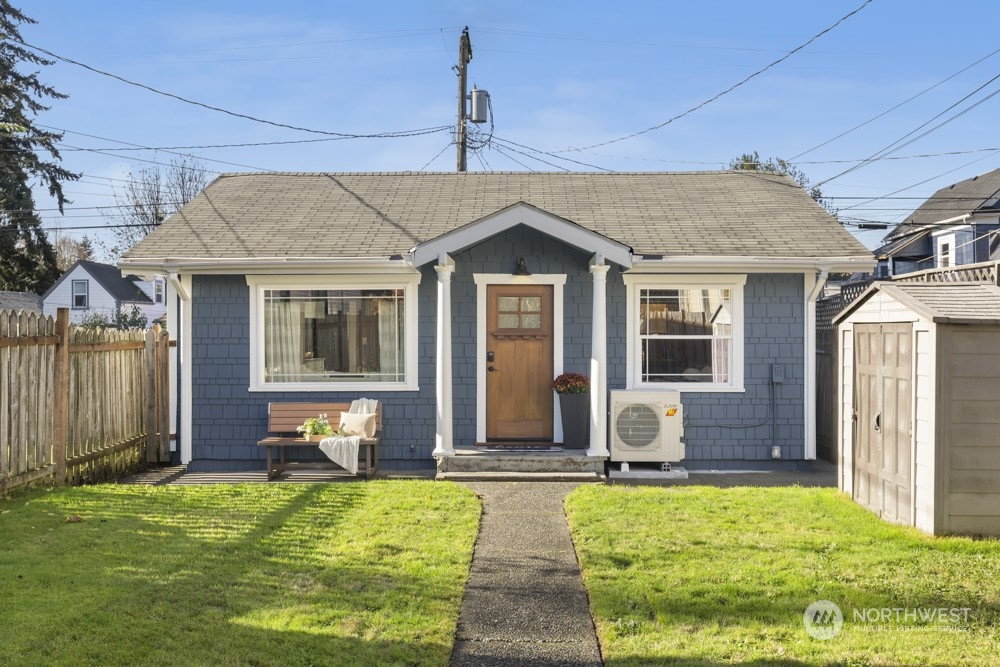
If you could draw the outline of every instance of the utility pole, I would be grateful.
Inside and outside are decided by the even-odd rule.
[[[466,155],[467,149],[466,114],[467,80],[467,66],[472,58],[472,48],[467,25],[460,36],[459,45],[459,56],[457,68],[458,78],[458,113],[456,143],[457,147],[457,172],[467,172],[467,160]]]

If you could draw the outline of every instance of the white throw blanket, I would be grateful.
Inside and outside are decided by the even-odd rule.
[[[357,474],[359,449],[362,437],[356,436],[333,436],[327,437],[320,441],[319,448],[330,460],[344,468],[352,474]],[[353,401],[349,410],[351,414],[375,414],[378,404],[378,400],[362,398]]]

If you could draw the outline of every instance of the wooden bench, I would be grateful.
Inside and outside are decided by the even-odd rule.
[[[309,441],[295,430],[308,418],[326,414],[331,426],[336,430],[340,422],[341,413],[350,411],[350,403],[344,403],[270,403],[268,407],[269,420],[268,429],[268,437],[258,442],[258,446],[266,448],[268,479],[272,480],[285,471],[308,469],[337,469],[341,467],[330,460],[286,461],[286,447],[309,447],[318,449],[320,437],[315,436]],[[359,472],[361,472],[360,453],[364,452],[364,473],[366,478],[371,478],[378,469],[378,448],[382,426],[381,415],[381,402],[376,411],[376,430],[374,438],[362,438],[359,450]],[[274,460],[272,449],[278,449],[278,461]]]

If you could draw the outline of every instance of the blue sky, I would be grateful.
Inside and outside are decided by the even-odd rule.
[[[1000,90],[1000,53],[994,55],[1000,6],[993,2],[930,3],[899,0],[876,0],[816,41],[723,97],[655,131],[587,150],[559,152],[612,140],[658,124],[704,102],[796,48],[861,5],[863,0],[736,2],[546,2],[536,1],[360,2],[126,2],[108,0],[16,2],[39,24],[21,27],[25,41],[59,55],[183,97],[264,119],[323,131],[361,134],[450,126],[455,122],[457,45],[462,26],[469,25],[473,47],[470,80],[491,93],[498,143],[469,158],[469,170],[556,170],[540,159],[568,169],[591,170],[562,157],[616,171],[682,171],[721,168],[744,151],[791,159],[831,198],[846,220],[898,221],[938,188],[1000,166],[1000,140],[995,131],[1000,96],[988,99],[895,153],[840,177],[836,175],[931,121],[911,139]],[[96,207],[113,204],[113,189],[134,169],[174,157],[166,150],[108,151],[129,144],[150,148],[306,140],[323,136],[253,122],[170,99],[63,62],[43,70],[40,78],[70,96],[39,117],[38,123],[65,131],[63,165],[85,176],[65,189],[73,201],[64,217],[45,212],[46,224],[76,238],[103,232],[79,227],[107,224]],[[177,149],[198,156],[211,171],[338,171],[455,170],[455,152],[450,129],[408,138],[360,139],[235,148]],[[810,150],[920,93],[916,99],[842,137]],[[858,236],[871,247],[885,233],[864,231]],[[983,88],[950,111],[946,110],[985,84]],[[53,205],[39,194],[39,208]]]

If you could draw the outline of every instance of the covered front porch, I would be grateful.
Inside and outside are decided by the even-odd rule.
[[[598,234],[521,202],[412,249],[415,267],[432,266],[436,275],[435,338],[435,458],[440,479],[477,474],[503,480],[507,474],[537,473],[563,479],[601,479],[609,453],[607,441],[608,343],[608,275],[613,266],[631,267],[631,250]],[[551,381],[566,370],[584,373],[590,378],[588,422],[589,439],[580,450],[564,446],[564,431],[559,404],[551,389]]]

